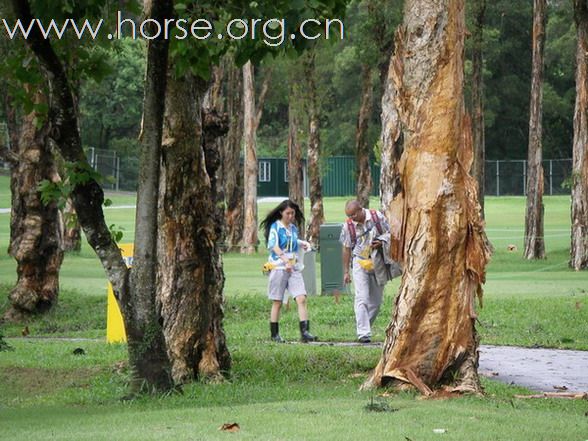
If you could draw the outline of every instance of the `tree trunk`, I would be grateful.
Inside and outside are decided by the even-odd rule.
[[[147,52],[147,63],[144,89],[143,118],[135,227],[134,260],[130,278],[130,293],[134,303],[132,312],[136,316],[128,317],[123,313],[128,340],[130,364],[135,370],[133,390],[140,390],[144,387],[137,383],[140,379],[147,378],[147,384],[158,390],[170,389],[173,385],[162,325],[164,319],[156,308],[158,261],[157,249],[159,232],[157,211],[153,208],[159,207],[160,162],[161,158],[162,130],[164,116],[167,75],[169,41],[157,39],[149,42]],[[156,3],[146,1],[144,15],[160,22],[163,18],[173,16],[173,0],[163,0]],[[164,282],[159,280],[161,291]]]
[[[403,189],[394,201],[392,209],[402,226],[398,236],[399,253],[391,256],[403,262],[404,271],[392,321],[388,327],[382,357],[364,387],[411,384],[426,394],[439,385],[452,383],[461,391],[480,391],[477,364],[478,339],[476,333],[474,303],[476,294],[480,295],[489,251],[479,212],[475,181],[469,174],[472,158],[471,126],[464,113],[463,94],[464,0],[406,0],[404,22],[397,32],[393,79],[397,86],[396,103],[403,129],[405,148],[399,165]]]
[[[223,203],[224,196],[220,171],[222,164],[222,151],[229,128],[228,115],[224,114],[220,116],[214,112],[206,112],[203,118],[203,128],[204,132],[203,143],[206,171],[210,178],[211,198],[214,202],[213,210],[210,214],[210,221],[215,229],[215,234],[218,238],[210,252],[209,274],[207,281],[211,285],[210,308],[211,320],[207,328],[202,357],[198,365],[198,375],[218,378],[230,370],[231,364],[231,357],[227,347],[223,326],[224,312],[224,296],[223,292],[225,280],[223,266],[221,249],[224,238],[224,229],[225,221]]]
[[[394,65],[390,62],[386,81],[384,85],[384,93],[382,99],[382,106],[381,119],[382,123],[381,140],[381,163],[380,186],[380,203],[388,221],[393,221],[393,215],[391,211],[391,204],[395,197],[401,192],[402,188],[399,171],[399,163],[403,150],[402,129],[397,106],[397,87],[402,86],[394,84]]]
[[[81,250],[81,230],[71,198],[69,197],[63,210],[63,248],[65,252],[73,251],[78,252]]]
[[[243,67],[243,90],[244,112],[243,120],[244,122],[243,134],[245,154],[244,163],[244,224],[243,239],[241,251],[247,254],[251,254],[257,250],[258,243],[257,208],[257,189],[258,169],[256,145],[255,96],[253,77],[253,66],[249,60]]]
[[[542,108],[544,57],[546,14],[546,0],[534,0],[533,33],[532,83],[531,88],[527,177],[526,187],[527,195],[525,231],[524,257],[528,259],[545,259],[544,228],[543,216],[544,212],[544,207],[542,202],[544,181],[542,162]]]
[[[222,221],[218,215],[213,187],[216,183],[216,176],[207,172],[203,144],[203,136],[201,108],[205,87],[204,83],[189,76],[173,79],[170,74],[167,90],[159,202],[158,263],[158,299],[168,353],[172,366],[172,375],[176,383],[185,383],[200,376],[216,376],[229,368],[230,362],[221,321],[215,327],[212,322],[218,310],[222,308],[222,293],[224,278],[219,250]],[[217,163],[210,168],[216,173]]]
[[[576,75],[576,96],[574,120],[573,159],[572,212],[571,253],[570,266],[576,270],[588,269],[588,125],[588,5],[586,0],[574,0],[574,9],[577,32]]]
[[[44,312],[50,309],[57,303],[59,291],[59,272],[63,259],[63,254],[60,215],[55,201],[43,205],[38,187],[42,180],[59,181],[56,164],[46,138],[49,126],[46,121],[41,127],[37,127],[37,120],[42,121],[44,117],[34,111],[23,118],[20,129],[20,138],[17,144],[18,151],[12,151],[18,155],[18,162],[11,167],[11,186],[12,194],[9,253],[17,262],[17,283],[8,296],[12,305],[4,317],[12,321],[21,321],[32,314]],[[39,92],[34,100],[39,104],[45,100]]]
[[[362,64],[362,90],[361,101],[356,131],[356,138],[355,142],[356,152],[357,199],[363,207],[369,207],[369,199],[371,191],[371,172],[369,160],[370,160],[371,147],[368,143],[367,136],[370,116],[372,111],[373,99],[372,70],[368,64]]]
[[[243,200],[244,193],[243,180],[243,168],[241,164],[241,147],[244,126],[243,115],[243,89],[241,72],[234,64],[232,56],[227,62],[228,77],[227,84],[227,109],[229,121],[229,130],[225,140],[223,155],[223,169],[224,189],[226,204],[225,247],[227,251],[239,251],[243,238],[244,205]]]
[[[307,81],[307,93],[308,125],[309,123],[308,136],[307,167],[308,171],[311,218],[309,222],[306,236],[308,241],[316,248],[320,246],[319,242],[320,226],[325,222],[320,167],[321,148],[320,133],[320,109],[317,94],[315,63],[316,52],[312,51],[305,57],[304,70]]]
[[[288,138],[288,193],[289,199],[296,203],[304,214],[303,166],[302,151],[298,136],[300,124],[297,110],[298,94],[296,90],[297,85],[293,84],[296,80],[290,78],[288,114],[289,127]],[[304,237],[305,224],[299,226],[301,237]]]
[[[485,137],[484,114],[483,59],[483,34],[486,5],[486,0],[475,0],[473,3],[475,25],[473,33],[472,68],[472,112],[473,116],[472,120],[474,155],[472,173],[478,184],[478,196],[481,209],[481,215],[484,219],[485,174]]]
[[[118,247],[112,238],[104,219],[102,207],[104,196],[102,189],[95,180],[91,179],[75,186],[72,192],[72,198],[80,223],[89,242],[99,258],[113,286],[114,293],[122,312],[128,341],[129,363],[132,371],[131,391],[169,390],[173,386],[163,336],[155,310],[154,281],[155,269],[155,254],[156,214],[153,209],[157,204],[157,175],[153,171],[158,171],[167,66],[168,40],[156,39],[149,42],[145,91],[142,144],[143,148],[137,206],[135,252],[133,271],[133,281],[129,282],[129,273]],[[38,28],[33,27],[26,44],[36,56],[45,72],[50,85],[50,107],[51,136],[64,159],[77,164],[78,172],[89,169],[81,143],[78,118],[75,108],[73,91],[62,62],[55,52],[49,40],[45,39]],[[162,22],[165,18],[173,15],[173,1],[163,0],[149,5],[144,16]],[[18,19],[29,24],[33,19],[28,0],[13,0],[12,5]]]

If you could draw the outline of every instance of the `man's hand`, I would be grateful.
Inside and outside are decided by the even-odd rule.
[[[344,284],[350,284],[351,282],[351,278],[349,272],[345,272],[344,275]]]
[[[382,242],[379,240],[373,240],[371,244],[372,248],[374,249],[378,249],[382,247]]]

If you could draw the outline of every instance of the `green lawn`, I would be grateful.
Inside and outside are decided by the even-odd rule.
[[[80,253],[67,255],[62,270],[60,303],[51,313],[28,323],[30,338],[19,338],[23,325],[4,325],[3,330],[14,350],[0,353],[0,440],[82,440],[121,439],[128,440],[301,439],[342,440],[351,439],[438,440],[588,440],[588,423],[586,402],[546,400],[518,400],[512,396],[525,390],[484,379],[486,397],[467,397],[455,400],[422,400],[408,392],[382,397],[357,389],[379,357],[379,349],[372,347],[321,347],[296,344],[268,344],[268,305],[265,294],[267,280],[260,271],[266,253],[253,256],[224,255],[226,282],[225,330],[233,359],[231,378],[223,384],[196,383],[185,387],[183,394],[157,398],[145,397],[130,403],[119,402],[127,385],[126,346],[105,344],[106,278],[91,249],[85,243]],[[483,343],[588,349],[588,272],[575,273],[567,269],[569,241],[569,197],[547,197],[545,229],[548,260],[530,263],[521,258],[524,212],[523,197],[486,198],[487,231],[495,250],[488,276],[478,327]],[[337,304],[332,297],[312,297],[309,301],[312,330],[323,340],[343,341],[355,338],[351,296],[343,296]],[[15,278],[15,263],[3,252],[0,256],[0,314],[7,306],[6,296]],[[385,303],[374,329],[375,341],[382,341],[399,280],[387,286]],[[123,227],[128,241],[132,236],[134,222],[133,209],[107,209],[107,221]],[[298,338],[296,310],[285,311],[281,323],[282,335],[291,342]],[[345,198],[326,199],[327,222],[342,222]],[[0,213],[0,249],[7,249],[9,215]],[[7,179],[0,175],[0,208],[8,207]],[[134,203],[133,195],[112,195],[115,207]],[[217,430],[223,423],[239,422],[240,433],[227,433]],[[74,341],[37,339],[41,337],[81,337],[98,339]],[[373,398],[383,412],[369,412],[365,407]],[[259,204],[260,216],[275,204]],[[82,346],[87,355],[74,356],[72,350]],[[507,250],[511,243],[519,247],[515,253]],[[445,429],[447,433],[437,434],[433,429]]]

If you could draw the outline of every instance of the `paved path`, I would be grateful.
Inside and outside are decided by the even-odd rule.
[[[535,391],[546,392],[555,392],[563,390],[571,392],[588,392],[588,351],[582,351],[547,349],[542,348],[536,349],[506,346],[498,346],[482,345],[480,349],[479,366],[479,374],[505,383],[519,385]],[[362,344],[354,342],[331,343],[325,342],[318,342],[310,344],[320,345],[382,347],[381,343]]]
[[[571,392],[588,392],[588,351],[581,351],[546,349],[540,348],[536,349],[504,346],[481,346],[479,368],[480,374],[508,383],[512,383],[526,387],[533,390],[544,392],[556,392],[560,390],[567,390]],[[564,387],[568,389],[559,389]]]

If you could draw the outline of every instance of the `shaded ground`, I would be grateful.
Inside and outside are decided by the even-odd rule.
[[[480,345],[479,374],[509,384],[519,385],[535,391],[546,392],[568,391],[573,392],[588,392],[588,351],[581,351],[538,348],[525,348],[513,346],[502,346]],[[314,346],[355,346],[369,348],[378,348],[383,345],[379,343],[362,344],[357,342],[312,342],[306,344]],[[99,341],[103,339],[32,337],[39,340],[64,341]],[[287,344],[298,344],[298,341],[291,341]],[[0,375],[7,375],[6,369]]]

